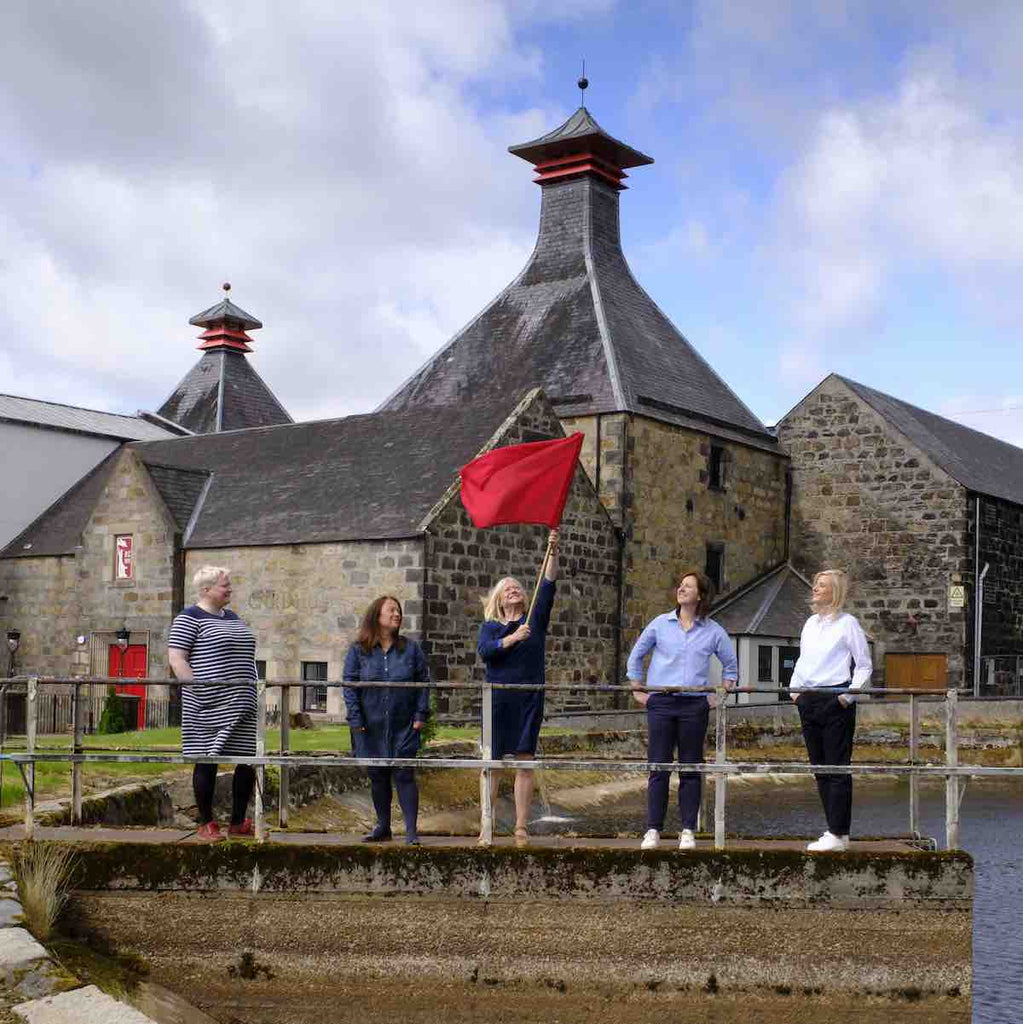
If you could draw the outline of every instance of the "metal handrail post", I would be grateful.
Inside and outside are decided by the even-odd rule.
[[[950,774],[946,777],[946,849],[956,851],[959,847],[959,788],[957,776]],[[957,690],[949,689],[946,696],[946,766],[955,768],[958,764],[957,735]]]
[[[919,762],[919,704],[915,695],[909,695],[909,761],[912,766]],[[909,778],[909,832],[916,838],[920,838],[919,797],[919,777],[916,773],[912,773]]]
[[[258,679],[256,684],[257,712],[256,753],[257,757],[262,758],[265,754],[266,714],[266,680]],[[254,803],[254,813],[255,837],[257,842],[264,842],[266,837],[263,810],[263,789],[265,781],[265,768],[260,764],[256,769],[256,781]]]
[[[83,763],[75,761],[72,766],[72,800],[71,821],[72,825],[81,825],[82,821],[83,786]],[[76,683],[74,687],[74,703],[73,714],[74,718],[73,753],[77,755],[83,753],[84,721],[84,709],[82,697],[82,683]]]
[[[283,757],[290,752],[290,686],[281,687],[280,700],[280,752]],[[279,769],[279,807],[278,822],[281,829],[287,828],[288,822],[288,804],[290,797],[290,769],[283,765]]]
[[[37,728],[38,694],[38,677],[32,677],[28,679],[26,699],[26,752],[31,755],[35,753]],[[30,840],[34,837],[35,769],[35,761],[26,764],[23,776],[26,791],[25,802],[25,838]]]
[[[492,773],[491,768],[483,768],[480,775],[481,795],[481,820],[480,843],[487,846],[493,843],[493,813],[491,783]],[[482,711],[481,758],[486,761],[491,760],[493,745],[493,700],[493,687],[485,681],[481,688]]]
[[[715,849],[720,850],[725,848],[725,810],[727,779],[725,773],[717,773],[715,777],[714,840]],[[722,764],[726,763],[726,707],[727,691],[724,686],[718,686],[717,691],[717,703],[715,721],[715,764]]]

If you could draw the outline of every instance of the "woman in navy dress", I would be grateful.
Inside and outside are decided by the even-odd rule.
[[[545,684],[545,641],[554,600],[558,570],[558,533],[555,529],[550,536],[550,554],[531,618],[526,623],[527,595],[518,580],[508,576],[497,583],[484,601],[484,622],[479,631],[478,652],[485,665],[487,682],[506,684]],[[544,690],[494,689],[492,759],[512,758],[526,761],[534,758],[544,711]],[[532,770],[516,769],[514,791],[516,816],[515,835],[516,845],[525,845],[528,838],[527,826],[534,785]],[[492,801],[496,794],[499,772],[492,774]]]
[[[352,738],[353,751],[357,757],[411,758],[416,756],[420,743],[420,731],[429,716],[429,695],[426,687],[345,687],[343,691]],[[344,681],[429,682],[428,662],[419,644],[399,635],[403,614],[398,599],[382,595],[372,602],[365,614],[355,640],[347,652],[343,674]],[[404,821],[407,845],[417,845],[418,790],[412,768],[373,767],[367,768],[376,818],[375,826],[364,838],[364,842],[382,842],[392,839],[391,824],[392,786],[396,789]]]

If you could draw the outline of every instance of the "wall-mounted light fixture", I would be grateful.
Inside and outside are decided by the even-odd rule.
[[[122,652],[126,650],[129,644],[130,636],[130,632],[125,624],[116,633],[116,637],[117,645]]]
[[[87,642],[88,637],[84,634],[80,634],[76,636],[76,643],[80,646],[84,646]]]
[[[20,633],[17,629],[12,629],[7,631],[6,635],[8,648],[12,654],[18,650],[20,643]]]

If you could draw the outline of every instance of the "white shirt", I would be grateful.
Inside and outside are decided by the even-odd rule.
[[[800,654],[793,671],[789,687],[796,689],[842,685],[852,677],[851,690],[861,690],[869,684],[872,673],[872,661],[866,637],[858,622],[852,615],[842,613],[836,616],[812,615],[805,624],[801,633]],[[854,662],[855,670],[850,670]]]

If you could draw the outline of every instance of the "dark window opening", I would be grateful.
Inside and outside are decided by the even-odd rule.
[[[799,656],[799,646],[784,646],[779,649],[779,684],[783,686],[788,686],[790,682],[796,662]]]
[[[725,449],[718,445],[711,445],[708,468],[708,485],[710,489],[721,490],[725,488]]]
[[[302,707],[303,711],[314,712],[327,712],[327,694],[328,688],[324,686],[304,686],[303,690]],[[301,662],[302,673],[301,677],[303,681],[326,681],[328,677],[327,672],[328,666],[326,662]]]
[[[255,664],[258,680],[266,680],[267,662],[263,660],[256,659]]]
[[[758,645],[758,682],[763,683],[768,683],[773,682],[773,646],[767,645]]]
[[[723,588],[723,576],[724,544],[718,543],[708,543],[706,547],[706,556],[705,573],[713,585],[716,594],[720,594]]]

